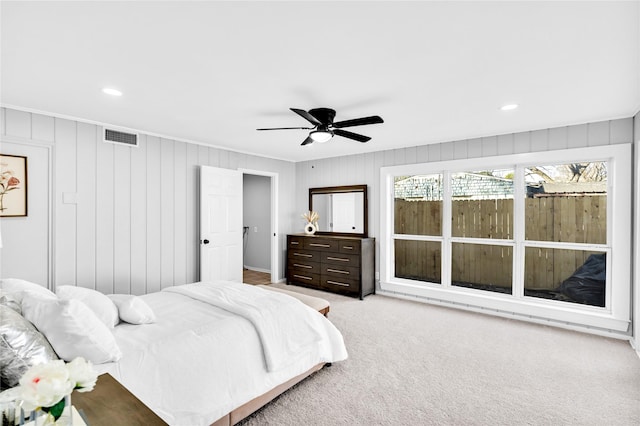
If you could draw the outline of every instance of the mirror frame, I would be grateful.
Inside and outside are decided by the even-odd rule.
[[[368,209],[367,188],[367,184],[363,185],[359,185],[339,186],[327,187],[309,188],[309,198],[308,202],[310,211],[313,211],[313,195],[318,194],[353,193],[351,192],[359,193],[363,193],[363,233],[332,232],[330,231],[316,231],[315,234],[322,235],[328,235],[352,237],[359,237],[368,238]]]

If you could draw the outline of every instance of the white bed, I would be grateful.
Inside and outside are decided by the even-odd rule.
[[[142,296],[122,295],[105,295],[94,290],[76,286],[58,286],[55,294],[40,285],[19,279],[0,279],[0,376],[2,388],[14,387],[29,366],[61,358],[68,362],[80,356],[92,362],[99,373],[109,373],[170,425],[228,425],[236,423],[324,365],[346,359],[347,353],[341,334],[323,315],[291,296],[254,286],[223,281],[189,284],[167,288],[160,292]]]
[[[258,398],[290,380],[324,364],[346,359],[347,353],[341,334],[325,317],[292,297],[250,286],[226,282],[192,284],[174,287],[140,297],[154,310],[156,323],[140,325],[121,323],[112,330],[122,354],[120,361],[96,365],[98,371],[110,373],[170,425],[207,425],[212,424],[247,403]]]

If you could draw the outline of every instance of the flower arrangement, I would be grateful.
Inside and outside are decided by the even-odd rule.
[[[91,363],[83,358],[79,357],[68,363],[58,360],[32,366],[24,373],[19,382],[19,394],[23,402],[23,408],[27,411],[40,409],[52,418],[54,422],[59,419],[63,412],[68,397],[75,388],[79,392],[89,392],[93,389],[97,380],[97,375]]]
[[[5,210],[4,203],[4,195],[9,192],[13,190],[18,189],[18,185],[20,184],[20,180],[14,176],[14,172],[11,170],[7,170],[0,173],[0,211]]]
[[[308,211],[302,215],[303,218],[307,220],[307,224],[305,226],[304,230],[306,234],[313,235],[317,230],[318,226],[317,222],[319,218],[319,216],[317,212],[313,211]]]
[[[308,211],[302,215],[303,218],[307,220],[308,223],[317,224],[318,219],[319,221],[319,216],[317,212],[313,211]]]

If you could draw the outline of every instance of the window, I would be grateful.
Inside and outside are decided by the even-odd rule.
[[[435,283],[441,283],[442,245],[443,180],[443,174],[431,174],[427,175],[403,176],[395,176],[393,192],[394,204],[394,233],[398,235],[394,248],[395,270],[398,277],[414,280]]]
[[[604,307],[606,288],[607,220],[607,161],[591,161],[529,166],[524,168],[526,191],[524,203],[525,229],[525,264],[524,295],[529,296]],[[557,243],[550,246],[547,242]],[[592,251],[596,247],[601,251]]]
[[[483,158],[481,169],[478,160],[461,160],[381,168],[382,207],[381,234],[381,289],[445,302],[492,309],[513,314],[625,332],[629,323],[629,271],[630,183],[628,177],[631,172],[629,144],[513,156]]]

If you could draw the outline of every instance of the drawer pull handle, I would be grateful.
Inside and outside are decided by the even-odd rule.
[[[299,275],[294,274],[295,279],[296,278],[308,280],[313,280],[313,278]]]
[[[297,245],[300,243],[296,241],[293,241],[289,244],[293,245]]]
[[[311,269],[312,267],[313,266],[307,265],[305,265],[294,263],[294,266],[297,267]]]
[[[352,250],[353,250],[353,246],[343,246],[343,249]]]
[[[315,247],[330,247],[330,244],[311,243],[308,245]]]
[[[348,287],[349,287],[349,284],[337,282],[335,281],[328,280],[327,283],[341,286]]]
[[[337,270],[329,268],[327,270],[328,272],[332,272],[337,273],[349,275],[349,271]]]
[[[330,256],[326,258],[329,260],[345,262],[349,262],[349,259],[347,258],[342,258],[330,257]]]
[[[314,256],[310,254],[294,253],[293,252],[294,256],[307,257],[309,258],[312,257]]]

